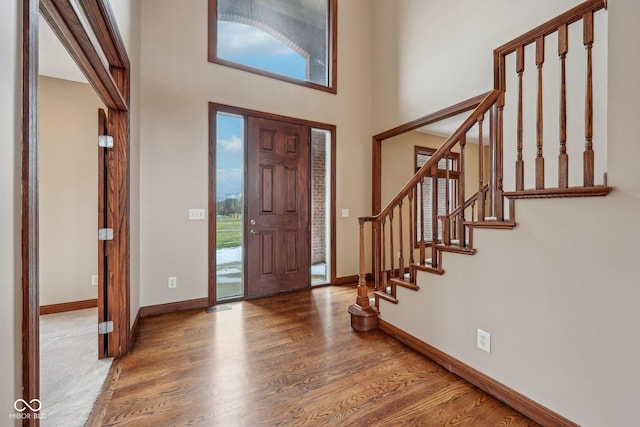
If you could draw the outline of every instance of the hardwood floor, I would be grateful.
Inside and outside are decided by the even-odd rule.
[[[118,377],[105,411],[102,426],[273,426],[280,425],[317,426],[370,425],[381,426],[415,425],[438,426],[538,426],[534,422],[379,331],[357,333],[350,328],[347,307],[354,301],[355,289],[347,286],[317,288],[311,291],[229,304],[233,309],[206,314],[202,309],[142,319],[133,351],[117,363]]]

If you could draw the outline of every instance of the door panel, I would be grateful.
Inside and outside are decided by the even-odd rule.
[[[305,126],[258,118],[248,117],[247,194],[248,231],[247,235],[247,297],[254,297],[292,290],[305,289],[310,286],[309,189],[309,128]]]

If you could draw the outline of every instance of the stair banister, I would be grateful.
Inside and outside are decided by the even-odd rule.
[[[432,224],[431,262],[433,268],[437,268],[439,263],[438,251],[436,247],[436,242],[438,234],[437,201],[437,190],[438,164],[440,160],[447,157],[454,147],[462,141],[466,141],[466,135],[469,130],[484,118],[485,113],[490,111],[502,93],[498,90],[491,90],[458,128],[417,172],[402,189],[379,214],[372,216],[358,217],[360,232],[359,276],[356,303],[349,307],[352,327],[360,332],[377,328],[377,309],[371,306],[368,295],[369,291],[366,279],[367,275],[365,251],[365,223],[372,223],[374,245],[373,264],[373,272],[375,287],[379,287],[381,270],[385,271],[386,267],[380,263],[384,256],[379,253],[379,249],[384,243],[386,236],[380,235],[381,225],[388,217],[390,230],[389,241],[391,248],[391,276],[395,275],[393,221],[394,209],[398,208],[400,230],[402,230],[402,201],[415,191],[416,186],[420,183],[421,195],[423,194],[424,179],[429,177],[432,181],[432,191],[434,198],[432,202],[433,215]],[[420,264],[425,264],[424,252],[425,252],[423,214],[421,219]],[[404,278],[403,241],[400,234],[399,278]],[[395,297],[395,285],[392,284],[392,296]],[[480,125],[480,138],[482,138],[482,129]],[[386,288],[386,285],[383,272],[383,283]],[[460,242],[465,242],[463,237]],[[483,157],[481,151],[479,157]]]

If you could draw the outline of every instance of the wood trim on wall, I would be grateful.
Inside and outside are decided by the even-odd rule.
[[[376,135],[372,136],[372,215],[377,215],[382,209],[382,141],[420,128],[425,126],[457,115],[475,109],[489,93],[487,93],[474,97],[417,119]]]
[[[84,309],[97,307],[98,303],[97,299],[90,299],[84,300],[62,303],[40,306],[40,315],[59,313],[72,311]]]
[[[336,279],[336,151],[336,126],[329,124],[270,113],[234,106],[209,102],[209,116],[208,191],[209,195],[208,200],[208,251],[209,255],[208,282],[208,293],[209,307],[217,304],[215,284],[216,267],[212,260],[212,255],[215,249],[216,220],[215,222],[216,201],[212,195],[212,190],[215,186],[215,156],[216,136],[215,117],[218,112],[222,112],[245,116],[249,116],[291,123],[328,131],[331,135],[331,169],[330,173],[331,179],[330,189],[331,193],[330,198],[331,207],[330,218],[330,234],[331,238],[330,257],[330,283],[334,283]],[[227,300],[223,302],[242,300],[240,299]]]
[[[195,299],[148,306],[141,307],[139,313],[139,317],[143,318],[182,311],[196,309],[203,309],[210,306],[208,298],[198,298],[200,299]]]
[[[559,426],[576,427],[576,424],[556,413],[473,368],[424,342],[380,318],[378,324],[379,329],[438,364],[450,372],[455,374],[531,419],[545,426]]]

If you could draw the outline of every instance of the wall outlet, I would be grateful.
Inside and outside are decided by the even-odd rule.
[[[189,220],[201,220],[205,219],[205,209],[189,209]]]
[[[479,349],[489,353],[491,352],[491,336],[489,332],[484,331],[480,329],[477,329],[477,346]]]
[[[177,277],[169,277],[168,280],[168,288],[173,289],[173,288],[177,288]]]
[[[98,284],[98,275],[92,275],[91,278],[91,285],[93,286],[97,286]]]

